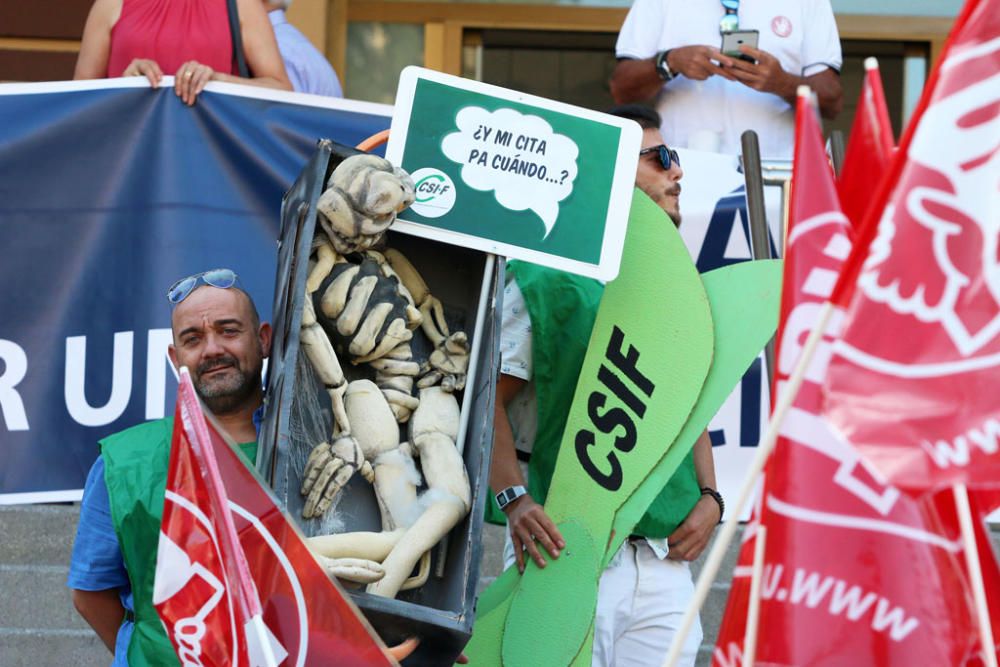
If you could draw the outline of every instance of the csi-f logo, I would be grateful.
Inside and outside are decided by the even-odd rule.
[[[642,419],[647,408],[644,400],[629,388],[608,364],[601,364],[598,373],[598,379],[608,391],[594,390],[588,398],[587,409],[592,428],[584,428],[577,432],[575,439],[575,451],[582,466],[589,476],[605,489],[616,491],[622,486],[623,472],[617,451],[626,454],[634,448],[637,436],[636,419]],[[631,345],[624,352],[624,334],[619,327],[613,326],[605,357],[606,361],[635,385],[647,398],[651,397],[655,387],[652,381],[638,369],[639,352]],[[622,432],[614,438],[612,451],[606,455],[607,464],[596,464],[592,457],[591,449],[596,443],[595,430],[603,434],[611,434],[617,430]],[[617,398],[625,407],[606,408],[609,393]]]
[[[434,168],[422,168],[411,174],[415,185],[415,199],[410,208],[421,216],[429,218],[437,218],[446,214],[454,207],[456,199],[456,193],[453,181],[446,173]]]

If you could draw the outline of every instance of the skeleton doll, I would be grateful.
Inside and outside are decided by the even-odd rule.
[[[334,420],[330,441],[315,446],[303,475],[304,517],[323,515],[356,471],[373,484],[382,519],[382,532],[359,532],[310,538],[310,544],[336,576],[367,584],[371,593],[391,597],[403,589],[422,584],[429,570],[427,552],[470,511],[470,488],[464,465],[455,445],[459,421],[459,405],[452,392],[463,388],[470,350],[464,332],[449,332],[441,305],[405,256],[391,249],[382,254],[374,250],[398,212],[413,201],[413,185],[408,175],[380,158],[365,155],[348,158],[333,173],[319,204],[322,233],[314,243],[315,258],[308,277],[301,336],[302,347],[330,396]],[[368,364],[374,370],[376,384],[364,379],[348,382],[334,347],[352,364]],[[434,347],[423,363],[413,360],[409,341],[419,326]],[[418,498],[419,475],[412,460],[419,456],[427,490]],[[409,420],[409,442],[400,442],[398,424]],[[407,579],[422,556],[420,574]],[[419,396],[413,396],[414,382],[419,388]]]

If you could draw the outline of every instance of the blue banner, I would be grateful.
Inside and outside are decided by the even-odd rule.
[[[172,411],[177,382],[165,352],[170,339],[167,287],[178,278],[221,265],[234,269],[257,302],[263,319],[269,319],[273,295],[281,199],[322,137],[352,145],[390,125],[390,107],[226,86],[202,93],[194,107],[184,106],[171,88],[111,87],[104,81],[88,89],[78,84],[0,85],[0,329],[0,503],[77,499],[101,437]]]

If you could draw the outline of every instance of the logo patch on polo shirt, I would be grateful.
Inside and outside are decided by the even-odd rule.
[[[789,18],[785,16],[779,15],[772,18],[771,27],[773,32],[777,37],[786,38],[792,33],[793,27]]]

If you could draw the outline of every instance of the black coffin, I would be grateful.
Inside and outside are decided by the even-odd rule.
[[[358,590],[349,593],[385,642],[391,645],[415,635],[421,638],[420,647],[404,665],[451,665],[471,635],[481,554],[481,537],[493,427],[493,409],[499,358],[499,325],[497,307],[502,298],[503,260],[477,251],[390,231],[389,245],[400,249],[419,270],[432,291],[444,304],[450,324],[467,332],[473,345],[469,379],[460,399],[465,427],[459,437],[471,486],[472,510],[432,553],[431,575],[424,587],[400,593],[396,599],[380,598]],[[322,139],[312,159],[283,199],[273,317],[274,337],[257,465],[306,535],[381,529],[372,487],[358,475],[349,483],[335,509],[335,518],[301,520],[303,499],[299,492],[303,465],[313,446],[317,425],[333,425],[328,398],[304,355],[299,355],[299,332],[311,241],[316,223],[316,204],[331,169],[357,150]],[[362,376],[347,363],[342,364],[349,379]]]

